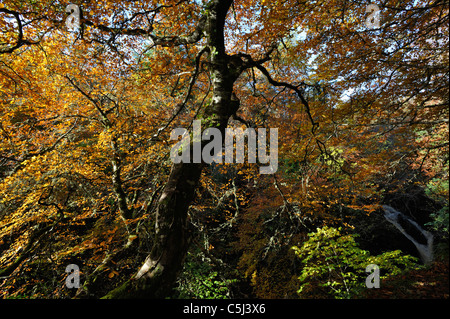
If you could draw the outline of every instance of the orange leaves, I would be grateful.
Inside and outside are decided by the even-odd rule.
[[[279,128],[279,169],[275,188],[273,176],[259,176],[256,165],[215,165],[205,169],[196,201],[189,212],[190,221],[213,228],[238,221],[242,243],[256,241],[255,247],[262,248],[280,228],[282,217],[290,228],[292,218],[319,215],[326,221],[347,217],[344,209],[373,212],[387,187],[414,180],[419,170],[432,180],[428,186],[437,190],[439,180],[448,175],[448,119],[448,10],[439,3],[431,6],[425,1],[385,2],[380,30],[368,30],[364,24],[367,15],[364,4],[342,0],[295,1],[235,0],[228,14],[225,29],[227,55],[240,53],[250,54],[255,61],[265,57],[271,46],[275,48],[264,65],[274,79],[291,83],[303,93],[319,126],[313,133],[303,105],[292,91],[271,85],[259,70],[248,68],[232,85],[242,104],[230,126],[247,124],[253,127]],[[209,55],[203,54],[190,98],[177,118],[154,140],[155,133],[167,123],[185,97],[195,66],[195,57],[206,44],[205,40],[181,46],[151,46],[146,31],[157,37],[185,36],[195,30],[200,16],[208,13],[204,1],[110,1],[102,0],[82,4],[85,22],[82,30],[69,33],[64,24],[64,4],[56,7],[52,1],[2,1],[0,5],[12,10],[21,10],[26,21],[25,38],[40,40],[39,45],[24,46],[0,58],[0,240],[9,245],[0,262],[6,265],[28,236],[24,229],[63,215],[61,224],[54,228],[55,242],[46,243],[55,251],[50,257],[59,261],[82,255],[90,265],[99,266],[107,254],[115,252],[127,242],[135,244],[140,237],[132,231],[152,217],[162,185],[170,172],[168,133],[174,127],[187,127],[195,117],[201,118],[212,97]],[[0,18],[0,43],[10,44],[17,36],[15,25],[2,14]],[[118,215],[118,197],[134,217],[124,221]],[[108,268],[104,276],[116,280],[120,271]],[[213,252],[220,251],[220,244],[208,243]],[[12,232],[14,243],[7,242]],[[284,232],[279,238],[289,238]]]

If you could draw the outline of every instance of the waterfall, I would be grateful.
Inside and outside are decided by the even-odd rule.
[[[425,230],[413,220],[407,216],[391,207],[387,205],[382,205],[384,212],[384,218],[391,223],[406,237],[415,245],[419,253],[424,264],[430,264],[433,260],[433,235],[429,232]],[[417,240],[418,238],[414,238],[412,232],[408,233],[404,228],[408,228],[414,232],[418,231],[421,236],[426,240],[426,244],[421,243]]]

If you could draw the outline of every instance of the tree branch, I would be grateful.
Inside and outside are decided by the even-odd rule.
[[[153,135],[152,139],[157,139],[162,131],[164,131],[173,121],[181,112],[184,108],[190,97],[191,93],[196,81],[196,79],[199,73],[200,65],[200,60],[202,55],[209,50],[206,46],[197,55],[195,61],[195,69],[189,84],[188,90],[184,99],[182,103],[178,105],[178,109],[164,126],[158,129],[157,133]]]
[[[203,31],[205,27],[206,23],[206,16],[202,16],[200,19],[198,24],[194,31],[190,35],[184,36],[162,36],[162,37],[151,34],[153,30],[153,25],[150,26],[149,30],[146,30],[139,28],[130,29],[126,28],[109,27],[101,24],[96,25],[92,22],[86,19],[82,19],[82,23],[89,26],[92,26],[102,31],[110,33],[114,35],[120,34],[124,35],[137,36],[147,36],[153,41],[154,45],[159,45],[164,47],[179,46],[179,45],[192,44],[198,42],[203,36]]]
[[[307,101],[304,97],[298,86],[285,82],[274,80],[271,76],[267,69],[260,64],[255,61],[250,61],[248,62],[253,62],[251,66],[255,67],[262,72],[269,82],[271,84],[278,87],[284,87],[288,88],[292,90],[297,94],[305,108],[307,114],[309,118],[312,125],[312,132],[314,133],[319,124],[318,122],[315,122],[312,116],[309,105]]]
[[[108,118],[107,115],[101,108],[97,101],[94,99],[87,93],[78,86],[69,76],[65,75],[64,77],[68,80],[73,87],[84,96],[93,104],[100,114],[102,118],[103,122],[103,124],[110,128],[111,124],[111,123]]]
[[[5,8],[0,8],[0,13],[2,12],[8,14],[13,15],[16,21],[17,21],[18,29],[18,35],[17,39],[16,44],[6,49],[0,49],[0,54],[6,53],[10,53],[24,45],[31,45],[40,43],[38,42],[31,41],[29,40],[25,40],[23,37],[23,28],[22,21],[21,21],[19,13]]]

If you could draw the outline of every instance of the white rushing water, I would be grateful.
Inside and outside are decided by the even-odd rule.
[[[384,217],[391,223],[406,237],[415,245],[419,253],[424,264],[430,264],[433,260],[433,242],[434,238],[432,234],[424,229],[413,220],[407,216],[391,207],[387,205],[382,205],[384,212]],[[427,243],[423,244],[417,241],[417,239],[407,232],[401,224],[401,219],[411,225],[419,231],[425,238]]]

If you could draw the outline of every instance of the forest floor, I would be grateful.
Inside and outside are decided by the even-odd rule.
[[[373,289],[367,290],[362,298],[377,299],[449,299],[449,264],[448,260],[444,262],[440,261],[434,263],[428,267],[410,271],[407,273],[382,280],[380,289]]]

